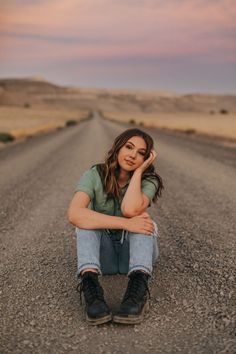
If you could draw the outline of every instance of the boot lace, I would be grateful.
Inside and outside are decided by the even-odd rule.
[[[95,300],[99,300],[104,301],[103,292],[103,290],[101,286],[93,279],[85,279],[87,280],[83,281],[77,285],[76,289],[79,293],[80,297],[80,302],[82,305],[82,291],[84,294],[85,299],[88,304],[92,304]]]
[[[147,293],[150,300],[150,292],[148,286],[147,281],[144,280],[142,276],[138,275],[134,275],[136,276],[131,276],[129,281],[128,286],[123,299],[122,302],[122,303],[128,300],[128,299],[132,299],[135,303],[138,303]]]

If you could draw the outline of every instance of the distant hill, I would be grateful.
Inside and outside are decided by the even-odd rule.
[[[94,109],[106,111],[147,112],[216,112],[223,110],[229,112],[236,112],[236,95],[220,95],[198,94],[178,95],[174,93],[163,92],[130,90],[86,89],[80,88],[64,87],[53,84],[39,77],[34,78],[12,79],[0,79],[0,105],[33,107],[47,107],[69,109]]]

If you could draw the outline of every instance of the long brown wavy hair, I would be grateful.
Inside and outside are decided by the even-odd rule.
[[[112,148],[108,152],[104,163],[96,164],[97,169],[100,175],[103,185],[104,190],[106,193],[108,198],[118,198],[121,196],[121,192],[120,188],[118,184],[118,180],[120,169],[118,162],[118,155],[119,151],[131,137],[136,136],[142,137],[146,144],[147,148],[146,152],[144,156],[144,161],[149,157],[150,153],[153,148],[154,144],[152,137],[143,131],[135,128],[136,129],[129,129],[125,131],[115,138]],[[142,180],[148,180],[154,184],[156,188],[156,192],[152,202],[156,202],[157,198],[161,197],[162,189],[164,188],[162,178],[156,173],[153,163],[142,173]],[[130,179],[134,172],[133,170],[130,174]]]

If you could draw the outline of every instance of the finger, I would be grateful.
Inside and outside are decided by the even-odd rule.
[[[154,234],[154,230],[150,229],[149,230],[149,234],[152,235]]]
[[[146,222],[145,225],[145,227],[150,229],[151,230],[155,229],[154,228],[153,223],[149,222]]]
[[[152,151],[151,150],[149,158],[147,159],[151,161],[153,160],[153,156],[154,156]]]
[[[150,219],[151,220],[150,216],[146,213],[142,213],[144,214],[137,215],[137,217],[140,217],[146,220]]]
[[[153,227],[153,221],[149,216],[149,219],[145,219],[145,223],[148,225]]]
[[[154,160],[157,156],[157,154],[155,150],[152,150],[151,152],[153,159]]]
[[[150,218],[150,216],[149,215],[145,215],[142,214],[135,216],[138,217],[145,219],[145,220]]]
[[[143,221],[143,225],[148,226],[149,224],[149,226],[153,225],[152,222],[152,220],[148,217],[144,217],[142,221]]]
[[[147,212],[143,212],[141,215],[145,217],[150,217],[148,213]]]
[[[144,163],[148,165],[152,160],[153,158],[152,152],[150,152],[150,154],[148,158],[146,159]]]
[[[154,233],[154,229],[152,225],[152,227],[150,226],[144,226],[143,229],[143,233],[147,235],[153,235]]]
[[[146,225],[145,228],[150,234],[153,234],[154,232],[154,227],[150,225]]]
[[[148,213],[145,212],[142,212],[142,213],[137,216],[144,216]]]
[[[153,151],[153,154],[156,158],[157,154],[157,153],[154,149]]]
[[[142,234],[149,236],[151,236],[151,233],[149,231],[145,230],[144,231],[143,229]]]
[[[150,165],[154,160],[155,158],[151,152],[150,155],[148,159],[144,161],[146,162],[144,163],[147,169],[148,165],[149,167]]]

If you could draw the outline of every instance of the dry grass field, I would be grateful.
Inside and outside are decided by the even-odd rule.
[[[163,129],[168,129],[190,133],[201,134],[233,141],[236,141],[236,113],[226,114],[214,113],[216,114],[191,112],[161,113],[134,113],[130,112],[126,113],[122,112],[107,112],[109,111],[103,113],[105,118],[108,119],[123,122],[136,123],[148,127],[155,127]]]
[[[79,121],[86,118],[90,112],[87,110],[76,111],[70,110],[57,110],[53,109],[27,108],[18,107],[0,106],[0,132],[4,132],[9,133],[16,138],[22,138],[50,131],[60,127],[64,127],[67,120],[74,120]]]
[[[103,116],[108,119],[125,122],[131,122],[146,126],[181,131],[191,134],[201,134],[222,139],[236,143],[236,95],[187,94],[183,95],[159,91],[121,90],[95,89],[87,89],[58,86],[44,80],[38,80],[30,79],[0,79],[0,132],[11,133],[15,138],[19,138],[44,132],[63,126],[67,120],[78,120],[88,117],[90,111],[95,110],[103,112]]]

